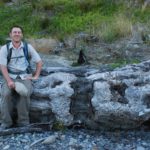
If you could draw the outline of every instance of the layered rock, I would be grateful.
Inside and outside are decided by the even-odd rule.
[[[101,69],[97,69],[88,67],[51,67],[43,68],[40,79],[33,82],[34,90],[31,99],[30,114],[31,122],[60,122],[66,126],[70,126],[76,124],[80,124],[92,129],[130,129],[140,127],[142,124],[150,119],[150,61],[146,61],[136,65],[130,65],[110,71],[101,72]]]

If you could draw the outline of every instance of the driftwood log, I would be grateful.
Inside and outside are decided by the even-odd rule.
[[[4,136],[12,134],[16,134],[31,133],[37,132],[41,133],[39,132],[49,131],[53,128],[52,127],[53,124],[49,122],[50,123],[36,123],[30,124],[26,126],[22,127],[16,127],[18,126],[14,127],[16,126],[3,130],[0,130],[0,136]]]
[[[122,68],[118,68],[111,71],[104,68],[100,69],[97,69],[86,66],[84,67],[51,67],[43,68],[40,79],[33,82],[34,86],[34,90],[31,97],[30,114],[31,123],[40,123],[51,122],[61,124],[65,126],[71,126],[77,124],[85,126],[91,129],[134,129],[139,127],[146,122],[150,120],[150,61],[146,61],[139,64],[133,65],[128,65]]]

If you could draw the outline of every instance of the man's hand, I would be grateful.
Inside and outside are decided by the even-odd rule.
[[[7,82],[8,87],[11,89],[15,89],[15,84],[11,78],[10,77],[8,73],[8,70],[6,66],[4,65],[0,65],[1,71],[4,77]]]
[[[33,76],[29,76],[25,78],[27,79],[32,80],[37,80],[39,77],[41,71],[42,65],[43,64],[41,60],[40,61],[36,63],[36,70]]]
[[[15,89],[15,83],[11,80],[7,83],[9,88],[11,89]]]
[[[29,76],[25,79],[33,80],[37,80],[38,78],[38,76]]]

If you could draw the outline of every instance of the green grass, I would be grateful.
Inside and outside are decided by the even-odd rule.
[[[11,26],[15,25],[19,25],[23,27],[25,31],[26,35],[27,36],[31,36],[35,34],[38,30],[40,30],[39,24],[40,20],[39,17],[36,17],[36,18],[32,15],[32,9],[31,7],[27,5],[28,6],[22,6],[18,8],[4,7],[0,7],[0,21],[1,19],[0,26],[0,38],[2,39],[8,37],[9,31]]]
[[[102,24],[98,31],[95,32],[98,33],[99,37],[101,37],[101,39],[102,39],[106,42],[112,42],[120,38],[129,36],[131,33],[131,28],[132,24],[130,19],[129,19],[123,14],[119,14],[118,16],[118,14],[113,16],[113,20],[112,18],[109,18],[109,20],[104,21],[104,18]]]
[[[142,13],[141,9],[137,9],[133,11],[133,16],[132,17],[134,22],[138,22],[136,21],[143,23],[144,23],[150,20],[150,7],[149,9],[145,9]]]
[[[55,130],[65,131],[66,129],[65,125],[61,122],[60,121],[56,121],[53,125],[52,129],[53,128]]]
[[[116,62],[110,64],[110,67],[113,69],[117,68],[122,67],[128,64],[137,64],[141,62],[137,59],[127,60],[119,59],[117,60],[116,61]]]
[[[90,34],[95,34],[106,42],[111,42],[119,38],[129,36],[131,32],[130,30],[130,26],[139,22],[143,23],[148,24],[150,19],[150,9],[148,8],[141,12],[141,8],[130,8],[126,6],[123,0],[121,3],[114,3],[113,0],[41,0],[43,1],[37,0],[24,0],[23,3],[25,4],[20,3],[14,7],[10,6],[5,6],[4,3],[6,0],[0,1],[0,21],[1,19],[0,26],[0,43],[3,43],[3,39],[8,36],[8,32],[10,27],[15,24],[21,25],[24,29],[27,37],[39,37],[37,38],[48,36],[54,36],[58,38],[62,39],[67,36],[79,32],[86,32]],[[6,1],[9,2],[9,0]]]

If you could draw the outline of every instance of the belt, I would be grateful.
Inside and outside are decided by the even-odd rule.
[[[28,72],[26,71],[21,71],[17,72],[9,70],[8,71],[8,72],[15,75],[26,74]]]

